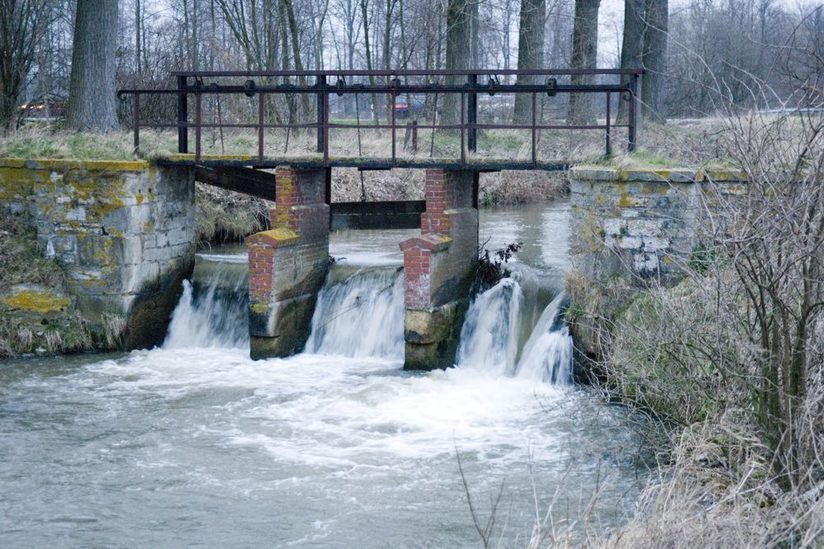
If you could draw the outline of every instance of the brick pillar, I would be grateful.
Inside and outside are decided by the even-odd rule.
[[[426,173],[425,201],[427,211],[421,215],[421,237],[407,240],[400,245],[404,255],[405,311],[405,369],[426,369],[445,368],[453,365],[461,325],[468,301],[468,291],[477,262],[478,234],[478,211],[473,205],[474,174],[470,171],[450,171],[430,168]]]
[[[327,202],[327,169],[298,170],[290,167],[278,167],[275,174],[276,192],[276,206],[270,211],[271,229],[251,236],[246,240],[249,257],[250,334],[250,353],[253,359],[288,356],[297,353],[302,349],[308,337],[317,296],[324,282],[328,268],[329,226],[329,206]]]

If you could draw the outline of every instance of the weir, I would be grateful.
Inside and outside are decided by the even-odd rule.
[[[572,378],[572,339],[562,317],[569,300],[562,291],[549,304],[539,299],[542,313],[536,321],[524,303],[524,295],[534,296],[549,287],[517,270],[513,275],[474,297],[457,329],[456,344],[458,351],[450,365],[491,378],[516,378],[536,383],[562,385],[570,383]],[[408,342],[404,342],[404,278],[401,268],[395,264],[361,265],[336,264],[331,267],[320,292],[308,330],[307,342],[302,354],[387,360],[397,364],[403,361]],[[238,256],[199,256],[192,281],[184,281],[184,291],[175,310],[163,345],[163,349],[202,348],[244,348],[249,342],[246,325],[247,277]]]
[[[445,368],[454,364],[462,322],[468,306],[469,288],[478,259],[478,174],[509,169],[566,170],[568,160],[540,158],[538,144],[542,130],[603,131],[606,155],[611,155],[614,129],[627,128],[627,150],[635,150],[637,134],[636,98],[641,70],[570,70],[538,69],[527,71],[472,70],[468,71],[315,71],[177,72],[177,89],[155,90],[121,90],[118,95],[131,97],[135,151],[139,150],[141,127],[169,127],[169,123],[144,120],[140,113],[141,97],[166,96],[177,100],[178,153],[162,160],[165,164],[194,167],[198,181],[276,201],[271,213],[271,228],[247,239],[250,272],[249,293],[250,354],[253,358],[282,357],[297,353],[306,346],[319,294],[329,268],[329,228],[420,227],[420,235],[400,243],[404,258],[404,368],[418,370]],[[355,167],[361,170],[425,168],[425,201],[331,204],[332,167]],[[595,94],[605,98],[605,121],[576,124],[544,120],[542,102],[559,94]],[[222,128],[256,130],[256,148],[247,155],[231,157],[204,154],[202,132]],[[529,158],[499,158],[479,154],[480,137],[496,130],[516,130],[529,135]],[[245,96],[257,104],[256,120],[226,123],[204,114],[204,97]],[[385,97],[393,107],[387,109],[386,121],[337,120],[341,98],[358,100],[363,94]],[[284,122],[268,119],[267,102],[287,94],[315,104],[315,119]],[[525,95],[532,105],[532,119],[515,123],[501,118],[494,101],[480,102],[480,96]],[[398,145],[399,116],[395,100],[413,97],[431,99],[431,113],[406,125],[402,149]],[[316,145],[309,154],[288,154],[290,132],[316,131]],[[360,131],[377,131],[390,141],[384,151],[363,154]],[[613,121],[610,112],[613,99],[629,101],[626,122]],[[357,131],[358,155],[337,155],[333,149],[352,140]],[[419,152],[417,131],[432,131],[428,157]],[[573,75],[604,76],[604,84],[572,84]],[[270,143],[272,132],[285,130],[285,148],[274,150]],[[452,145],[434,153],[435,132]],[[439,112],[446,104],[444,95],[451,97],[454,113]],[[514,84],[500,83],[498,76],[516,76]],[[271,175],[259,170],[277,168],[271,193]],[[193,131],[194,151],[190,152],[190,135]]]
[[[405,369],[447,368],[455,363],[461,327],[469,304],[469,288],[478,258],[478,174],[508,169],[557,170],[568,168],[567,159],[541,159],[537,149],[542,130],[603,131],[606,154],[611,153],[614,129],[627,128],[627,149],[636,147],[635,102],[640,70],[543,70],[513,71],[276,72],[179,72],[176,90],[121,90],[120,96],[132,96],[135,153],[139,151],[141,127],[177,128],[179,151],[148,162],[101,162],[5,161],[0,167],[10,175],[0,183],[0,200],[5,211],[30,216],[45,250],[68,266],[73,304],[117,345],[130,349],[157,345],[167,318],[194,263],[194,181],[275,201],[270,214],[270,228],[247,238],[249,271],[248,314],[250,356],[254,358],[285,357],[322,343],[309,339],[318,301],[329,267],[329,235],[331,229],[420,228],[420,235],[399,243],[403,256],[403,332]],[[365,125],[332,119],[334,98],[380,93],[393,100],[411,93],[433,98],[431,123],[414,123],[412,129],[431,130],[430,155],[398,146],[398,113],[388,108],[387,123]],[[364,170],[412,168],[425,169],[424,200],[368,203],[331,203],[332,168],[347,166]],[[580,125],[552,123],[538,116],[537,101],[559,94],[599,94],[605,98],[606,121]],[[257,154],[222,156],[203,154],[202,131],[225,128],[257,130]],[[210,95],[241,95],[257,101],[256,123],[205,122],[203,98]],[[316,121],[267,122],[266,100],[285,94],[312,95],[317,99]],[[480,137],[500,129],[521,131],[529,135],[529,157],[495,158],[479,152]],[[517,124],[500,120],[493,101],[479,102],[481,95],[526,94],[532,101],[532,122]],[[333,155],[331,147],[348,141],[343,137],[369,129],[388,139],[387,157],[376,151],[353,158]],[[178,99],[176,121],[142,120],[140,97],[159,95]],[[309,156],[288,155],[289,131],[316,130],[318,147]],[[581,73],[628,80],[608,84],[568,85],[562,80]],[[635,262],[644,261],[644,269],[658,272],[648,254],[656,246],[666,250],[667,241],[646,238]],[[610,99],[629,100],[627,123],[613,124],[610,115]],[[457,114],[439,112],[438,95],[453,94],[461,101]],[[274,152],[267,140],[272,130],[286,130],[286,148]],[[500,84],[496,77],[503,74],[529,77],[530,84]],[[436,132],[446,142],[439,157],[433,154]],[[380,76],[389,83],[365,84],[354,80]],[[288,84],[288,80],[315,78],[315,86]],[[256,77],[272,82],[286,79],[284,84],[258,85]],[[189,152],[190,133],[194,134],[194,153]],[[247,77],[242,86],[231,81]]]

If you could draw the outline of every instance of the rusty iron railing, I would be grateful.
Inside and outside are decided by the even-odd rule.
[[[413,142],[416,147],[418,129],[459,131],[460,135],[460,158],[453,161],[460,165],[467,165],[467,155],[477,151],[478,130],[528,130],[531,135],[531,157],[524,167],[539,166],[537,142],[540,130],[603,130],[605,134],[605,154],[612,155],[612,131],[617,128],[627,128],[627,150],[633,152],[637,145],[639,79],[643,70],[598,69],[564,70],[544,70],[368,71],[188,71],[172,73],[178,83],[176,89],[123,89],[118,91],[118,98],[132,97],[132,119],[135,151],[140,149],[140,127],[178,129],[178,153],[189,153],[189,132],[193,129],[195,137],[194,161],[201,162],[203,129],[212,128],[241,128],[257,130],[257,165],[268,165],[264,150],[266,129],[314,129],[317,133],[316,152],[322,154],[320,164],[331,166],[329,140],[330,129],[388,129],[391,133],[391,157],[384,163],[389,167],[404,165],[396,150],[397,131],[406,127],[398,125],[396,118],[397,97],[404,95],[435,95],[435,113],[438,95],[460,94],[460,123],[438,123],[436,114],[429,125],[415,120]],[[600,94],[605,97],[605,123],[549,124],[538,118],[538,96],[575,93]],[[330,96],[344,96],[348,94],[384,95],[393,107],[387,109],[387,123],[358,124],[338,123],[330,120]],[[531,119],[529,123],[478,123],[479,104],[477,96],[481,95],[526,94],[531,96]],[[257,121],[250,123],[204,122],[203,117],[203,96],[215,95],[243,95],[257,99]],[[275,123],[266,120],[265,98],[277,94],[313,96],[316,102],[316,121]],[[176,95],[176,120],[151,124],[141,119],[141,96]],[[574,75],[619,79],[626,82],[575,85],[559,83],[558,79]],[[616,94],[628,103],[626,123],[612,122],[611,101]],[[257,83],[260,77],[268,81],[294,79],[314,79],[314,84],[274,83]],[[500,84],[499,77],[525,78],[537,83]],[[356,78],[382,79],[380,83],[353,83]],[[217,84],[216,79],[243,79],[243,83]],[[194,97],[194,120],[190,119],[191,97]],[[424,82],[408,82],[417,78]],[[485,84],[479,77],[487,77]]]

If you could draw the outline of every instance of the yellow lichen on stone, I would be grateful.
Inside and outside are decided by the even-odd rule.
[[[13,295],[4,298],[3,300],[6,305],[14,309],[36,312],[41,314],[60,310],[68,306],[71,302],[70,298],[63,296],[53,294],[46,291],[34,290],[27,289],[19,291]]]
[[[279,228],[273,229],[261,232],[256,234],[271,240],[279,242],[284,242],[293,240],[298,238],[298,234],[289,228],[281,227]]]
[[[252,303],[250,306],[251,311],[256,314],[266,314],[269,310],[269,305],[265,303]]]
[[[630,201],[629,194],[626,190],[620,193],[619,197],[618,206],[622,208],[627,208],[632,206],[634,204]]]

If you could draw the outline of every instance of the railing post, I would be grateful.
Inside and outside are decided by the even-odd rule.
[[[531,160],[533,165],[537,165],[537,94],[532,91],[531,98],[532,121],[531,136]]]
[[[477,151],[477,129],[475,126],[477,123],[477,93],[470,92],[468,96],[467,107],[467,115],[469,128],[468,131],[468,150],[473,153]],[[477,74],[471,74],[466,78],[470,87],[475,88],[477,84],[478,80]]]
[[[259,93],[258,114],[258,157],[260,162],[263,162],[264,152],[264,113],[265,109],[264,98],[264,93]]]
[[[391,99],[391,118],[391,158],[394,165],[396,157],[396,111],[395,107],[396,103],[396,92],[393,90],[390,95]]]
[[[199,90],[195,92],[196,105],[195,122],[195,161],[199,162],[201,158],[201,126],[202,122],[201,115],[201,94]]]
[[[462,165],[466,165],[466,150],[465,137],[466,119],[465,115],[466,97],[466,93],[462,92],[460,94],[460,160]]]
[[[177,100],[177,115],[178,137],[178,152],[183,154],[188,153],[188,117],[187,86],[187,78],[184,76],[177,76],[177,87],[178,91]]]
[[[628,143],[627,148],[628,152],[635,152],[637,145],[638,107],[637,109],[638,95],[638,84],[639,74],[633,74],[629,82],[629,90],[628,127]]]
[[[133,128],[134,134],[133,139],[134,143],[134,154],[139,154],[139,125],[140,121],[139,117],[140,105],[139,92],[135,92],[133,96]]]
[[[606,156],[609,157],[612,155],[611,138],[610,132],[611,132],[611,92],[606,92]]]
[[[318,90],[316,98],[317,106],[317,121],[318,125],[317,132],[317,152],[324,153],[325,158],[328,153],[326,139],[326,132],[328,125],[328,116],[325,99],[326,75],[320,75],[316,77],[316,86]]]

